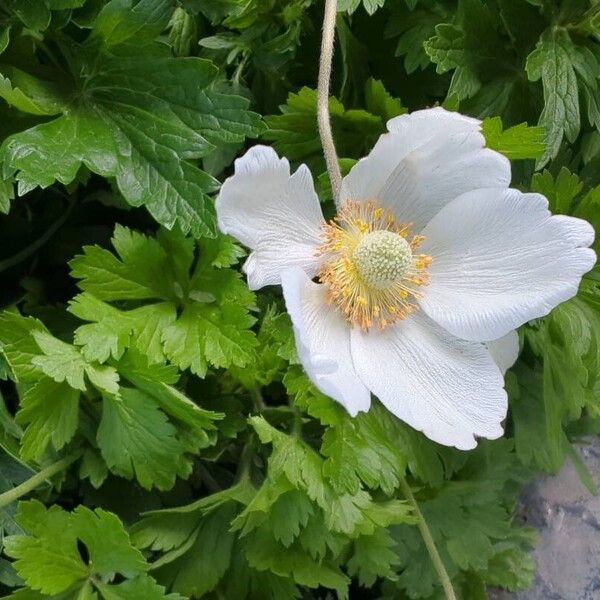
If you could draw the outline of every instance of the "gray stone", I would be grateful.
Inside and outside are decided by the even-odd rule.
[[[495,591],[490,592],[489,600],[600,600],[600,496],[592,496],[582,483],[572,463],[569,460],[557,476],[544,477],[526,489],[522,499],[522,515],[525,520],[540,531],[540,537],[533,555],[537,565],[536,581],[529,590],[517,594]],[[596,483],[600,485],[600,439],[595,439],[588,445],[578,448],[579,453],[592,475]]]

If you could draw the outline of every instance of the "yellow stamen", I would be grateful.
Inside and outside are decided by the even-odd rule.
[[[419,287],[427,285],[428,281],[427,269],[433,259],[427,255],[413,255],[412,251],[426,239],[421,235],[411,236],[409,223],[397,223],[392,213],[373,202],[361,203],[349,201],[342,208],[337,217],[326,225],[323,235],[324,241],[316,254],[327,257],[319,273],[319,279],[327,288],[327,300],[344,314],[351,326],[357,326],[366,331],[375,324],[380,330],[399,320],[404,319],[417,309],[416,300],[422,297]]]

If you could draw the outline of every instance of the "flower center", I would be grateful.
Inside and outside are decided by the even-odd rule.
[[[366,284],[374,288],[382,290],[401,280],[409,271],[413,262],[412,250],[410,244],[400,234],[386,230],[379,230],[366,233],[358,243],[353,253],[353,259],[359,273]]]
[[[339,212],[336,218],[325,226],[324,241],[317,253],[325,258],[319,273],[319,279],[327,288],[328,301],[344,314],[349,324],[365,331],[376,325],[381,329],[397,320],[405,318],[417,309],[416,300],[423,296],[418,288],[428,283],[427,268],[431,261],[431,256],[414,254],[415,249],[424,241],[423,236],[410,234],[410,225],[396,222],[394,215],[372,202],[364,203],[348,201]]]

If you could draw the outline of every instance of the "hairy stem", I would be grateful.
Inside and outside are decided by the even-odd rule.
[[[417,520],[417,524],[435,569],[437,573],[445,593],[447,600],[456,600],[456,596],[453,589],[450,579],[440,556],[430,531],[411,489],[405,479],[401,479],[400,484],[402,491],[406,498],[412,506]]]
[[[337,0],[325,0],[325,7],[323,25],[323,30],[319,68],[317,98],[317,117],[319,132],[334,199],[338,199],[342,178],[332,132],[329,110],[329,92],[332,66],[337,8]]]
[[[53,463],[40,471],[22,483],[12,489],[0,494],[0,510],[37,488],[40,485],[53,476],[67,468],[81,456],[81,452],[77,452]]]

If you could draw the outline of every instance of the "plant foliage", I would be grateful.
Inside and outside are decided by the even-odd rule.
[[[213,197],[243,149],[259,140],[313,171],[326,212],[333,208],[316,124],[316,82],[323,2],[315,0],[0,0],[0,347],[0,494],[42,473],[29,498],[0,505],[0,596],[17,600],[146,600],[200,598],[267,600],[341,598],[439,600],[443,592],[416,524],[415,512],[401,491],[404,480],[411,486],[460,599],[484,600],[489,585],[516,591],[529,586],[535,570],[529,554],[536,532],[518,521],[514,510],[522,486],[539,472],[556,473],[582,436],[600,431],[600,271],[587,274],[577,297],[520,330],[522,357],[506,376],[511,401],[505,439],[482,443],[470,454],[439,446],[394,418],[378,404],[354,419],[310,384],[297,361],[291,324],[276,289],[249,292],[238,264],[245,251],[217,230]],[[513,160],[513,186],[546,194],[554,212],[581,216],[600,228],[600,4],[594,0],[340,0],[330,111],[343,171],[369,151],[392,116],[437,104],[481,118],[487,144]],[[580,475],[593,494],[596,484],[579,461]],[[70,466],[50,476],[47,469],[64,458]]]

